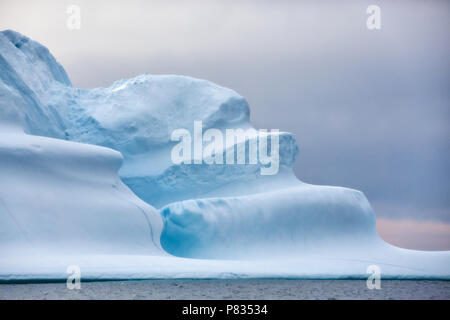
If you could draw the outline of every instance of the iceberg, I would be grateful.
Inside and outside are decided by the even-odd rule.
[[[251,129],[249,104],[239,93],[210,82],[185,76],[144,74],[131,79],[119,80],[107,88],[81,89],[72,85],[64,69],[44,46],[14,31],[0,31],[0,281],[24,280],[65,279],[68,265],[80,265],[83,279],[210,278],[278,277],[283,278],[367,278],[367,266],[380,266],[383,278],[450,278],[450,252],[425,252],[397,248],[384,242],[377,234],[375,215],[367,199],[361,192],[347,188],[311,185],[298,180],[291,169],[299,152],[295,137],[287,132],[268,132],[268,137],[279,140],[279,171],[273,175],[260,175],[263,164],[222,164],[200,161],[196,164],[173,163],[170,152],[177,143],[170,138],[174,130],[184,128],[194,136],[194,122],[201,121],[203,130],[215,129],[225,135],[227,129]],[[248,147],[257,137],[248,135],[243,141],[222,147],[218,154],[224,157],[230,148]]]

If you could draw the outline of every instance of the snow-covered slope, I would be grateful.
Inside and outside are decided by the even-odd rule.
[[[13,31],[0,31],[0,279],[64,278],[67,265],[74,264],[81,266],[85,278],[218,277],[364,277],[368,265],[379,264],[385,277],[450,277],[450,252],[421,252],[399,249],[384,243],[376,233],[374,214],[365,196],[358,191],[337,187],[315,186],[303,183],[294,176],[292,169],[298,150],[295,138],[289,133],[269,133],[279,138],[280,168],[276,175],[265,176],[260,174],[261,165],[174,164],[169,157],[174,143],[169,140],[174,129],[185,128],[192,133],[194,121],[202,121],[203,129],[216,128],[222,132],[229,128],[250,129],[249,108],[245,99],[235,92],[207,81],[181,76],[142,75],[132,79],[116,81],[111,87],[88,90],[73,88],[65,72],[45,47]]]
[[[0,250],[5,258],[5,252],[17,253],[24,249],[28,250],[64,253],[71,252],[90,254],[99,252],[106,253],[135,253],[162,254],[159,239],[163,223],[158,212],[135,196],[120,180],[117,173],[122,161],[122,156],[118,152],[102,147],[12,132],[1,132],[0,146]]]

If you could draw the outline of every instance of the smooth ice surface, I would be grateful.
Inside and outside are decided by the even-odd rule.
[[[0,206],[1,210],[0,221],[1,229],[0,238],[2,251],[17,252],[23,249],[42,249],[49,252],[109,253],[161,253],[159,238],[162,226],[161,220],[158,212],[135,196],[119,179],[117,171],[122,161],[120,153],[106,148],[49,138],[28,135],[21,133],[3,133],[0,143]]]
[[[303,183],[294,176],[292,169],[298,150],[295,138],[289,133],[280,132],[280,170],[275,176],[260,175],[261,165],[174,165],[169,156],[175,143],[169,140],[173,129],[185,128],[192,133],[194,121],[202,120],[203,129],[250,128],[249,107],[244,98],[235,92],[206,81],[183,76],[145,74],[132,79],[116,81],[110,88],[84,89],[74,88],[63,69],[45,47],[13,31],[3,31],[0,37],[0,280],[65,279],[67,266],[79,265],[84,279],[199,278],[271,277],[290,278],[365,278],[367,266],[375,264],[381,268],[383,278],[450,278],[450,252],[421,252],[396,248],[383,242],[376,233],[374,214],[365,196],[359,191],[339,187],[315,186]]]
[[[272,256],[301,256],[307,254],[313,254],[319,250],[341,250],[356,244],[370,248],[377,244],[379,240],[375,228],[375,219],[369,204],[362,193],[344,188],[313,186],[305,184],[300,186],[242,196],[186,200],[168,205],[161,210],[166,223],[161,238],[163,246],[170,252],[183,256],[210,258],[234,258],[265,257],[269,251]]]

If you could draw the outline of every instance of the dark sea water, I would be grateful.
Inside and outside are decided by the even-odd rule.
[[[0,299],[155,299],[450,299],[450,281],[381,280],[381,289],[369,290],[366,285],[366,281],[358,280],[268,280],[152,280],[128,281],[82,282],[79,290],[69,290],[65,283],[0,284]]]

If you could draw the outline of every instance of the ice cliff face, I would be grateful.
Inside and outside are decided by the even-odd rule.
[[[92,278],[174,277],[268,276],[334,277],[364,275],[368,264],[382,264],[390,276],[431,277],[449,277],[449,253],[424,253],[398,249],[385,244],[376,234],[374,213],[362,192],[344,188],[308,185],[298,180],[291,171],[298,151],[295,139],[290,133],[279,133],[280,168],[276,175],[264,176],[260,174],[261,165],[174,164],[170,156],[175,143],[170,136],[175,129],[184,128],[193,133],[194,121],[202,121],[203,129],[216,128],[222,133],[231,128],[249,129],[249,107],[245,99],[235,92],[206,81],[182,76],[142,75],[132,79],[116,81],[110,88],[79,89],[72,86],[65,72],[45,47],[13,31],[3,31],[0,37],[0,254],[8,259],[0,262],[0,278],[62,277],[64,266],[76,262],[83,266]],[[211,260],[182,259],[170,256],[165,252],[181,257],[215,259]],[[249,264],[243,260],[263,261]],[[38,265],[40,272],[30,268]]]
[[[72,86],[64,70],[46,48],[34,41],[15,32],[8,30],[0,33],[0,81],[0,119],[2,126],[21,128],[27,132],[32,132],[41,135],[61,137],[62,122],[57,107],[51,103],[52,90],[62,87]]]

